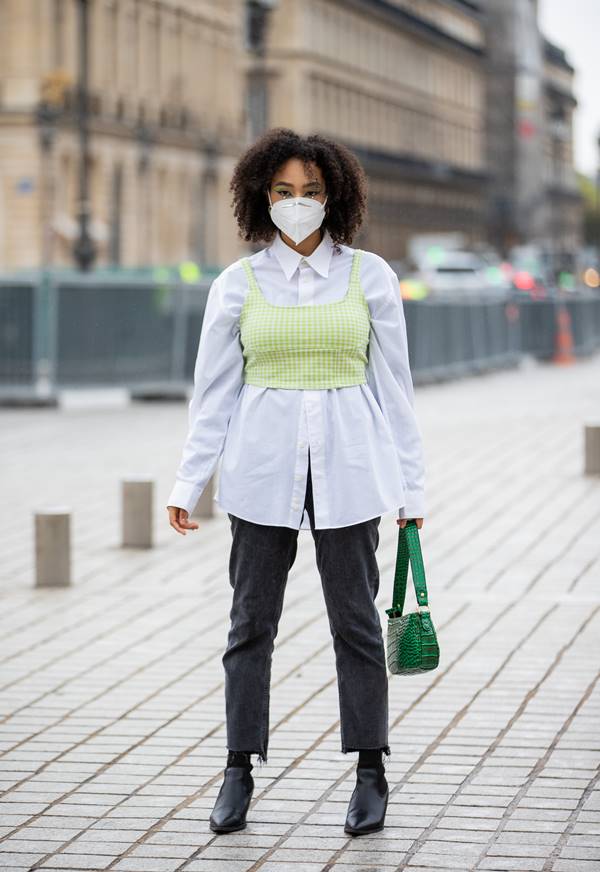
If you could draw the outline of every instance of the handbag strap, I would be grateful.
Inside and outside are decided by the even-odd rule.
[[[428,606],[428,600],[425,573],[417,526],[415,519],[409,519],[404,527],[399,527],[398,534],[398,541],[392,607],[385,611],[403,613],[407,582],[409,561],[412,569],[412,575],[418,606]]]

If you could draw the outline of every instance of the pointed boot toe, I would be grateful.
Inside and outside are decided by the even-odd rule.
[[[370,833],[383,829],[389,794],[389,789],[384,772],[375,767],[358,766],[356,775],[357,781],[349,803],[346,821],[344,828],[345,832],[355,835]]]
[[[251,800],[254,787],[254,780],[249,770],[241,766],[227,766],[224,772],[224,778],[209,820],[210,829],[215,832],[231,832],[246,827],[246,816]]]

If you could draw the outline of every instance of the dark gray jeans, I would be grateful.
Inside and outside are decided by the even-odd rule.
[[[381,622],[374,602],[379,588],[379,571],[375,553],[379,542],[379,517],[341,528],[315,529],[310,459],[305,503],[316,548],[316,560],[321,579],[336,660],[342,753],[367,748],[382,748],[388,756],[388,679]],[[225,671],[225,693],[228,749],[255,752],[261,762],[266,762],[268,748],[271,663],[288,574],[296,558],[298,531],[288,527],[256,524],[228,513],[233,536],[229,564],[229,577],[233,592],[227,648],[222,658]]]

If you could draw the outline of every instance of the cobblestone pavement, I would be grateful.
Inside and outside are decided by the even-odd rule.
[[[300,533],[298,558],[290,574],[273,662],[269,762],[254,769],[256,787],[246,830],[222,836],[210,832],[208,818],[222,778],[226,751],[222,666],[231,596],[227,575],[230,529],[223,511],[183,538],[169,528],[164,507],[187,427],[185,403],[145,403],[122,408],[0,410],[2,473],[0,592],[1,614],[0,867],[12,870],[130,870],[136,872],[365,872],[471,870],[600,871],[600,479],[583,475],[583,425],[600,410],[600,355],[563,368],[526,361],[520,369],[416,388],[416,405],[425,441],[429,510],[421,534],[432,612],[442,650],[439,668],[419,676],[390,676],[390,798],[385,829],[370,837],[350,837],[342,832],[357,754],[341,754],[334,656],[310,532]],[[33,510],[52,502],[72,507],[73,581],[71,588],[36,591],[33,586]],[[120,478],[146,472],[156,479],[155,547],[150,551],[120,548]],[[393,511],[382,520],[379,558],[381,585],[377,602],[383,624],[391,593],[397,531]],[[415,608],[411,585],[406,608]]]

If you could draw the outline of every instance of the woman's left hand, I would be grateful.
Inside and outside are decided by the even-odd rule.
[[[411,519],[402,518],[404,519],[397,518],[396,521],[398,525],[402,528],[406,527],[406,522]],[[417,529],[421,529],[423,525],[423,517],[414,519],[416,523]]]

